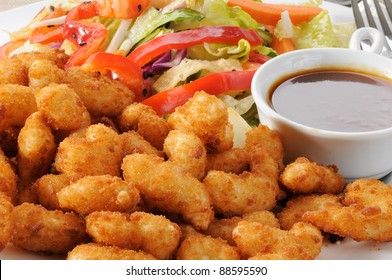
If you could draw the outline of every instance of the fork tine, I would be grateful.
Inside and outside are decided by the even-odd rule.
[[[385,35],[387,35],[391,36],[392,34],[391,29],[390,29],[383,12],[381,8],[380,4],[378,0],[375,0],[374,2],[377,13],[379,17],[380,22]],[[363,0],[365,1],[367,0]]]
[[[368,20],[369,26],[377,29],[377,25],[376,24],[373,16],[368,3],[367,0],[363,0],[363,2],[365,10],[366,16]],[[373,2],[378,2],[378,0],[376,0]]]
[[[384,3],[386,7],[389,17],[391,20],[392,22],[392,4],[391,0],[384,0]]]
[[[351,3],[353,12],[356,25],[357,28],[365,27],[365,25],[358,5],[357,0],[351,0]]]

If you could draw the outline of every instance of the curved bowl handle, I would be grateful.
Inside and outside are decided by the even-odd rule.
[[[381,54],[384,44],[384,39],[385,41],[384,35],[383,33],[376,29],[371,27],[364,27],[357,29],[352,35],[349,44],[349,48],[353,49],[362,50],[361,46],[361,42],[365,40],[370,40],[371,44],[370,48],[365,50],[374,53]]]

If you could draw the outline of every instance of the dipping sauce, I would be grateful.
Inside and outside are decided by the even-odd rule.
[[[321,70],[317,72],[304,72],[279,82],[272,89],[269,96],[273,109],[281,115],[295,122],[314,128],[332,131],[343,132],[359,132],[380,130],[392,127],[392,81],[368,74],[346,71],[335,70],[327,71]]]

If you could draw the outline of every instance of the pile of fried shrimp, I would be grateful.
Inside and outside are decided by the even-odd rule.
[[[158,116],[152,108],[134,101],[134,93],[119,82],[99,73],[87,72],[78,67],[62,70],[69,57],[62,52],[53,50],[45,53],[32,52],[18,54],[0,62],[0,245],[2,249],[11,244],[25,250],[42,254],[60,255],[67,259],[152,259],[185,260],[294,259],[303,260],[314,259],[319,255],[328,236],[348,237],[358,242],[371,240],[385,242],[392,240],[392,187],[376,179],[361,179],[346,184],[336,166],[324,166],[302,156],[291,163],[284,163],[284,148],[279,134],[262,124],[247,131],[243,145],[234,145],[233,125],[229,121],[228,108],[219,98],[202,91],[196,93],[187,103],[165,118]]]

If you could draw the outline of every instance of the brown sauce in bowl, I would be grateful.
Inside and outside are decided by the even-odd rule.
[[[381,130],[392,127],[392,81],[374,75],[344,70],[321,70],[311,72],[297,73],[296,75],[277,82],[275,87],[273,87],[269,95],[272,108],[281,115],[295,122],[314,128],[332,131],[343,132],[360,132]]]

